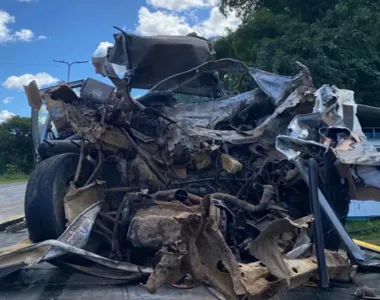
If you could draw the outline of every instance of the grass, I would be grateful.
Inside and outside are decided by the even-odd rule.
[[[348,232],[352,238],[360,240],[380,246],[380,220],[354,220],[352,221],[347,221],[346,226],[346,228]]]
[[[24,182],[28,180],[29,178],[29,176],[25,174],[21,173],[15,173],[9,174],[8,173],[0,175],[0,184],[15,183],[20,182]]]

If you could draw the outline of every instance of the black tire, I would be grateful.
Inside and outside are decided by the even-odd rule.
[[[63,199],[67,189],[68,184],[74,177],[79,159],[79,155],[72,153],[64,153],[48,158],[37,165],[31,175],[27,185],[25,197],[25,217],[31,241],[37,243],[49,239],[56,239],[63,233],[66,228],[66,222],[63,204]],[[92,170],[92,166],[87,160],[83,160],[82,171],[79,178],[78,185],[80,186],[84,184],[91,174]]]

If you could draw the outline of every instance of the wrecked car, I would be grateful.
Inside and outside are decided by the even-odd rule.
[[[298,286],[318,277],[312,232],[308,229],[313,221],[310,207],[308,182],[303,171],[302,161],[314,157],[319,167],[319,191],[325,202],[323,220],[326,260],[329,278],[350,281],[353,269],[347,258],[338,253],[342,236],[339,225],[347,217],[349,200],[366,197],[367,189],[377,188],[370,173],[375,174],[380,163],[380,154],[367,143],[357,118],[353,92],[326,85],[315,89],[309,69],[298,62],[300,72],[294,76],[281,76],[247,66],[242,62],[231,59],[214,60],[211,42],[196,36],[175,36],[139,37],[122,32],[115,35],[115,45],[108,49],[107,56],[93,59],[96,72],[108,78],[114,86],[90,78],[79,84],[79,92],[67,83],[41,92],[34,81],[24,88],[30,105],[37,112],[45,104],[54,128],[44,127],[44,131],[53,138],[41,140],[37,147],[39,161],[29,180],[25,197],[25,215],[32,245],[1,256],[2,266],[7,265],[9,273],[18,267],[48,261],[96,276],[126,280],[140,280],[151,293],[166,283],[186,282],[185,278],[211,286],[229,300],[243,295],[268,298],[281,289]],[[238,94],[230,90],[226,81],[233,81],[231,71],[240,74],[247,91]],[[135,99],[130,93],[133,88],[149,90],[145,95]],[[355,248],[348,251],[351,260]]]

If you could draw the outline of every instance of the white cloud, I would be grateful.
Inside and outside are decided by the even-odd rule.
[[[178,35],[185,35],[193,31],[190,25],[187,23],[185,18],[174,14],[168,13],[161,11],[151,12],[147,7],[141,7],[138,13],[138,21],[139,23],[137,29],[138,32],[143,35],[155,35],[159,34]]]
[[[198,23],[199,21],[199,19],[197,15],[197,10],[195,9],[193,10],[191,10],[184,13],[184,14],[186,18],[194,23]]]
[[[55,83],[59,81],[59,79],[54,77],[47,73],[43,72],[42,73],[38,73],[34,75],[32,74],[26,74],[19,76],[12,76],[8,78],[7,78],[5,82],[3,82],[3,86],[9,89],[23,89],[23,85],[28,85],[31,81],[36,80],[38,86],[41,87],[49,85]]]
[[[11,112],[10,112],[7,110],[4,110],[0,111],[0,124],[15,116],[15,114]]]
[[[15,40],[24,41],[31,41],[33,39],[34,35],[34,34],[31,30],[27,29],[21,29],[20,31],[16,31],[13,35],[13,37]]]
[[[22,29],[18,31],[14,31],[9,28],[8,27],[9,24],[13,24],[16,20],[14,16],[11,16],[8,12],[1,10],[0,11],[0,44],[10,42],[20,41],[24,41],[27,42],[32,40],[34,36],[34,33],[29,29]]]
[[[205,0],[205,1],[208,5],[208,6],[212,7],[219,6],[220,2],[220,0]]]
[[[40,35],[36,38],[39,40],[43,40],[47,39],[47,36],[43,35]]]
[[[198,23],[192,26],[190,25],[185,17],[174,13],[161,11],[159,10],[152,12],[147,7],[141,7],[138,14],[138,21],[137,32],[143,35],[155,35],[159,34],[174,35],[185,35],[192,32],[195,32],[204,37],[213,37],[225,34],[227,28],[234,30],[238,27],[241,22],[233,12],[227,17],[222,15],[217,7],[213,7],[210,11],[209,18]]]
[[[107,48],[113,46],[113,44],[107,41],[103,42],[100,42],[100,43],[95,51],[93,55],[93,57],[98,58],[105,57],[107,53]]]
[[[29,3],[34,2],[38,2],[38,0],[15,0],[18,2],[28,2]]]
[[[2,101],[4,104],[8,104],[11,103],[14,98],[15,97],[7,97],[2,100]]]
[[[226,34],[226,28],[233,30],[237,29],[237,27],[241,24],[241,20],[240,20],[233,11],[229,16],[226,17],[220,12],[218,7],[213,7],[210,13],[210,17],[201,23],[195,26],[195,31],[201,35],[207,37],[211,37],[218,36]]]
[[[100,42],[100,43],[95,51],[93,55],[94,58],[101,58],[106,57],[108,48],[113,46],[113,44],[107,41],[103,42]],[[113,67],[115,71],[119,76],[123,76],[124,75],[126,71],[126,68],[127,67],[114,64],[112,64]]]
[[[164,9],[178,11],[182,11],[194,8],[200,9],[199,8],[213,7],[219,5],[220,1],[221,0],[148,0],[147,3],[148,4],[155,8],[162,8]]]
[[[201,0],[148,0],[147,3],[152,6],[156,8],[162,8],[170,10],[186,10],[192,8],[199,8],[204,7],[208,5],[207,1]]]

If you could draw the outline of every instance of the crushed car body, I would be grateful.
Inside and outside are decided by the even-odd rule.
[[[320,192],[327,204],[323,207],[325,220],[335,218],[338,223],[323,222],[327,271],[330,279],[350,281],[355,271],[353,264],[367,263],[366,258],[348,246],[349,260],[339,249],[343,233],[333,225],[346,220],[349,199],[365,199],[378,185],[380,154],[366,140],[357,117],[353,92],[328,85],[315,89],[309,69],[298,62],[300,72],[295,76],[281,76],[246,66],[243,62],[230,59],[213,60],[213,50],[209,41],[193,35],[182,37],[139,37],[122,32],[115,35],[115,43],[104,57],[92,59],[96,72],[110,79],[114,87],[92,79],[86,81],[79,94],[65,84],[40,93],[35,81],[24,88],[32,108],[38,110],[45,104],[56,131],[57,139],[42,141],[38,148],[41,162],[37,166],[36,174],[49,167],[51,159],[64,153],[75,155],[75,166],[72,170],[59,204],[63,230],[56,236],[41,236],[35,229],[33,212],[27,210],[26,219],[33,244],[2,251],[0,258],[0,269],[3,276],[20,268],[45,261],[61,264],[91,275],[128,281],[141,281],[152,294],[164,284],[175,284],[187,278],[213,287],[227,299],[235,299],[246,294],[250,298],[269,298],[283,289],[296,287],[318,279],[314,237],[310,228],[314,218],[311,214],[308,183],[298,163],[312,157],[319,164]],[[241,93],[233,93],[225,87],[229,84],[244,82],[248,90]],[[135,99],[130,93],[132,88],[150,89],[145,95]],[[231,71],[242,75],[235,81]],[[337,213],[333,217],[326,207]],[[120,77],[115,70],[124,70]],[[72,261],[72,254],[81,259]],[[378,263],[371,260],[371,267]]]

